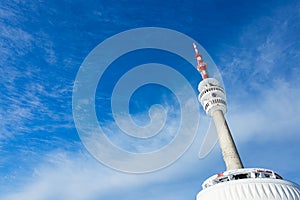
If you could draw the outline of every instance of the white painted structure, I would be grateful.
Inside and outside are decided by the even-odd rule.
[[[291,182],[283,180],[277,179],[243,179],[227,182],[221,183],[208,188],[199,192],[197,196],[197,200],[258,200],[300,200],[300,193],[299,186]]]
[[[300,189],[299,185],[289,181],[284,180],[279,174],[271,170],[259,168],[243,168],[245,169],[230,170],[213,176],[207,179],[202,185],[203,190],[199,192],[197,196],[197,200],[219,200],[217,199],[224,200],[300,200]]]

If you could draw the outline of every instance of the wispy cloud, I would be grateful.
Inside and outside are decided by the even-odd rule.
[[[38,8],[35,4],[27,3],[23,7],[19,5],[24,2],[16,2],[13,1],[1,3],[0,10],[0,49],[1,53],[0,58],[0,81],[1,87],[0,128],[0,139],[7,139],[14,135],[38,130],[52,131],[56,126],[72,128],[72,118],[71,113],[61,112],[56,112],[59,110],[67,110],[70,106],[70,96],[72,89],[72,84],[60,85],[59,83],[51,85],[46,83],[42,77],[46,66],[40,65],[53,65],[56,61],[56,54],[52,42],[47,34],[41,31],[34,32],[30,29],[25,24],[30,21],[30,16],[25,13],[33,11],[38,12]],[[29,61],[30,57],[35,56],[35,52],[39,52],[39,56],[41,56],[40,62]],[[64,122],[55,125],[46,123],[47,120],[59,121]],[[34,120],[42,121],[42,123],[33,125]],[[57,103],[56,108],[54,104]]]
[[[143,195],[136,191],[145,191],[149,192],[149,198],[154,196],[158,199],[164,199],[174,195],[173,187],[162,191],[160,195],[155,193],[158,189],[157,185],[173,184],[172,181],[179,179],[185,179],[183,174],[190,173],[194,170],[182,170],[183,168],[188,169],[193,169],[198,163],[197,157],[200,145],[198,141],[196,146],[186,155],[169,168],[153,173],[135,175],[118,172],[108,168],[97,162],[85,153],[77,152],[70,152],[63,150],[59,150],[53,151],[45,156],[38,164],[34,164],[30,167],[35,169],[32,176],[26,176],[26,181],[22,180],[23,184],[15,189],[12,193],[11,188],[7,188],[8,192],[0,198],[7,200],[24,199],[74,199],[78,200],[83,199],[95,199],[110,198],[113,196],[118,197],[124,191],[130,191],[136,195],[134,196]],[[131,143],[122,139],[122,137],[117,137],[113,140],[119,147],[120,143],[124,147],[132,144],[135,148],[136,152],[146,152],[154,148],[158,149],[169,143],[173,136],[176,132],[175,128],[180,124],[181,116],[172,114],[166,126],[163,130],[163,135],[158,139],[143,145],[135,142]],[[120,131],[109,123],[106,123],[106,129],[114,133],[113,137]],[[192,131],[190,126],[186,126],[183,131],[187,139]],[[184,106],[183,104],[183,109],[194,109],[193,104],[188,100]],[[175,195],[177,199],[182,199],[186,190],[182,190]],[[146,121],[147,116],[138,114],[141,121]],[[204,127],[201,133],[205,132],[205,125],[208,121],[204,120],[200,125]],[[195,193],[186,194],[193,197],[200,188],[200,183]],[[174,110],[171,104],[166,110]],[[162,114],[154,109],[155,115]],[[127,192],[125,199],[130,199]],[[175,184],[174,187],[178,187],[181,185]],[[183,144],[187,141],[181,140]],[[114,193],[119,190],[121,193]],[[147,163],[150,165],[154,163]]]
[[[208,177],[208,166],[220,159],[220,155],[208,155],[209,157],[201,161],[197,160],[197,156],[200,146],[202,138],[206,128],[204,124],[201,124],[200,137],[185,156],[169,168],[153,173],[141,175],[135,175],[120,173],[103,166],[92,159],[84,153],[70,152],[59,150],[49,153],[35,168],[33,176],[29,177],[19,189],[2,197],[6,200],[25,199],[74,199],[79,200],[84,199],[119,198],[122,193],[124,199],[130,199],[130,195],[134,194],[134,198],[140,195],[137,191],[142,191],[149,192],[149,196],[159,199],[171,198],[173,193],[175,199],[185,199],[186,196],[193,196],[198,192],[193,190],[187,191],[183,190],[173,191],[177,184],[180,185],[185,181],[183,177],[190,173],[198,175],[199,181],[197,190],[200,190],[200,177]],[[277,84],[273,86],[278,89],[274,92],[274,88],[264,88],[264,95],[258,97],[259,101],[254,100],[246,106],[239,103],[230,105],[228,117],[230,126],[239,144],[247,146],[248,141],[252,141],[259,136],[261,142],[264,139],[269,142],[273,141],[277,137],[284,138],[292,137],[297,129],[297,124],[298,118],[292,117],[298,110],[300,106],[296,105],[296,109],[292,109],[292,104],[283,108],[279,105],[285,104],[291,99],[298,98],[299,94],[294,91],[299,91],[300,88],[291,88],[289,84],[280,80],[276,80]],[[164,185],[164,191],[160,191],[158,196],[151,192],[159,190],[157,185]],[[195,176],[189,180],[187,184],[195,184],[190,180],[196,180]],[[274,119],[283,122],[274,124]],[[291,130],[290,135],[282,130]],[[165,186],[169,184],[173,184],[171,189]],[[171,120],[179,120],[178,116]],[[255,162],[258,164],[264,164],[264,162]],[[287,122],[286,117],[292,120]],[[271,125],[267,129],[266,124]],[[199,169],[199,164],[203,166]],[[239,106],[244,107],[241,110]],[[272,98],[276,96],[280,98]],[[126,191],[126,195],[122,192]]]
[[[233,100],[229,106],[230,108],[228,116],[230,118],[232,129],[242,138],[247,140],[258,136],[262,139],[267,139],[271,137],[276,138],[297,136],[299,131],[299,124],[300,118],[298,114],[300,111],[300,101],[297,100],[300,98],[300,86],[281,80],[274,80],[271,85],[261,87],[261,93],[256,95],[254,99],[246,102]]]
[[[72,89],[71,85],[62,87],[58,85],[51,88],[49,86],[41,84],[38,77],[39,70],[33,72],[33,69],[28,73],[24,72],[22,73],[15,68],[12,68],[7,71],[1,69],[0,73],[2,88],[2,93],[0,113],[1,119],[1,137],[2,139],[10,135],[38,130],[49,130],[50,126],[45,123],[48,120],[59,121],[65,123],[60,123],[54,126],[64,126],[68,124],[69,127],[73,126],[71,113],[59,112],[56,108],[60,107],[62,110],[67,109],[72,106],[70,100],[64,101],[71,95]],[[43,124],[30,124],[34,120],[43,121]],[[52,102],[61,102],[63,104],[56,105],[52,105]],[[10,77],[7,80],[6,77]],[[27,74],[30,73],[30,76]]]
[[[257,134],[264,133],[261,137],[279,137],[296,135],[299,130],[298,123],[300,119],[297,114],[300,106],[299,100],[300,82],[299,63],[300,56],[299,49],[299,34],[296,33],[299,26],[296,22],[300,20],[300,3],[291,3],[273,10],[271,16],[264,15],[243,27],[239,33],[238,40],[238,45],[232,47],[228,46],[224,47],[227,51],[222,53],[232,56],[221,57],[223,77],[227,89],[229,109],[228,117],[231,119],[233,129],[240,134],[243,139],[250,138]]]
[[[136,175],[121,173],[107,168],[96,162],[84,153],[67,153],[63,151],[57,151],[49,154],[45,157],[44,162],[37,166],[31,178],[28,178],[26,185],[20,189],[16,189],[12,194],[7,194],[1,197],[4,200],[29,199],[33,200],[44,199],[74,199],[78,200],[89,199],[99,199],[121,195],[125,199],[130,199],[130,193],[136,190],[145,192],[142,193],[148,193],[149,197],[157,196],[158,199],[163,199],[168,198],[163,194],[152,194],[151,189],[156,191],[159,189],[155,185],[164,185],[170,183],[170,181],[182,176],[182,167],[184,167],[186,163],[182,162],[179,166],[155,173],[151,174]],[[168,195],[174,194],[172,187],[162,192]],[[195,196],[192,194],[186,194],[189,196]],[[173,176],[177,173],[177,177]]]
[[[220,58],[222,71],[225,79],[229,80],[226,86],[235,87],[245,85],[250,89],[259,90],[259,86],[263,84],[269,84],[270,81],[275,78],[284,78],[286,79],[293,69],[299,68],[299,62],[300,57],[299,48],[299,43],[300,37],[297,33],[299,28],[297,23],[300,19],[300,13],[299,15],[300,6],[298,2],[281,6],[273,10],[270,16],[266,15],[254,19],[250,24],[246,24],[236,35],[237,40],[235,45],[226,45],[222,47],[226,50],[221,52]],[[227,54],[231,56],[223,56]]]

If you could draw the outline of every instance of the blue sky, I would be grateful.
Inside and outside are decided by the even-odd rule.
[[[195,199],[196,194],[200,191],[202,182],[208,177],[225,169],[220,150],[217,145],[205,159],[198,159],[199,149],[209,125],[209,120],[199,106],[200,117],[198,134],[193,143],[180,159],[170,166],[152,173],[140,174],[129,174],[116,171],[105,166],[92,157],[81,142],[74,123],[72,113],[72,92],[77,73],[83,61],[92,49],[109,37],[126,30],[143,27],[163,27],[183,33],[199,42],[212,57],[222,75],[227,94],[228,112],[226,116],[243,161],[246,167],[261,167],[273,169],[289,180],[300,183],[299,167],[300,113],[300,44],[300,2],[295,0],[285,1],[227,1],[215,0],[186,1],[92,1],[4,1],[0,3],[0,137],[0,198],[5,200],[26,199],[141,199]],[[136,91],[132,97],[129,107],[133,118],[138,124],[144,125],[149,122],[148,109],[153,104],[160,104],[168,110],[167,127],[160,133],[167,135],[152,142],[133,142],[124,137],[114,122],[110,106],[111,94],[114,86],[123,73],[142,63],[156,62],[171,66],[186,77],[197,93],[197,85],[201,78],[197,71],[175,55],[157,50],[134,51],[117,59],[108,70],[98,86],[96,94],[96,109],[99,123],[105,127],[111,140],[127,150],[150,151],[167,143],[174,136],[173,129],[178,126],[179,106],[170,90],[156,85],[145,86]]]

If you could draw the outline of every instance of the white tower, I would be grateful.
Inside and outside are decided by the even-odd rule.
[[[225,162],[227,170],[230,170],[243,168],[243,166],[235,145],[229,129],[226,121],[223,115],[227,112],[226,101],[226,97],[224,89],[220,85],[219,81],[213,78],[209,78],[206,70],[208,65],[202,60],[202,55],[198,51],[196,44],[194,43],[194,47],[196,54],[197,65],[197,69],[201,74],[203,80],[200,83],[198,87],[200,94],[198,98],[204,109],[207,114],[208,115],[213,118],[217,131],[219,140],[220,148],[221,146],[223,158]]]
[[[207,71],[207,64],[203,62],[201,54],[198,51],[196,44],[193,43],[196,55],[197,65],[197,69],[200,73],[203,79],[199,84],[198,89],[200,93],[198,99],[208,116],[212,117],[216,127],[219,141],[226,167],[226,171],[213,176],[207,179],[202,185],[203,190],[198,193],[197,200],[215,200],[219,199],[226,200],[270,200],[300,200],[300,187],[296,184],[282,179],[280,175],[271,170],[258,168],[252,168],[244,169],[241,160],[224,116],[227,110],[226,103],[226,95],[224,90],[216,79],[212,78],[209,78]]]

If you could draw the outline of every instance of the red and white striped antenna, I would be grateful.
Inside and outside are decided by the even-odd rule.
[[[197,70],[199,71],[201,75],[203,80],[207,78],[208,78],[208,74],[206,70],[207,69],[207,65],[204,61],[203,63],[202,56],[199,52],[197,48],[197,47],[196,43],[193,43],[194,49],[196,54],[197,66]]]

